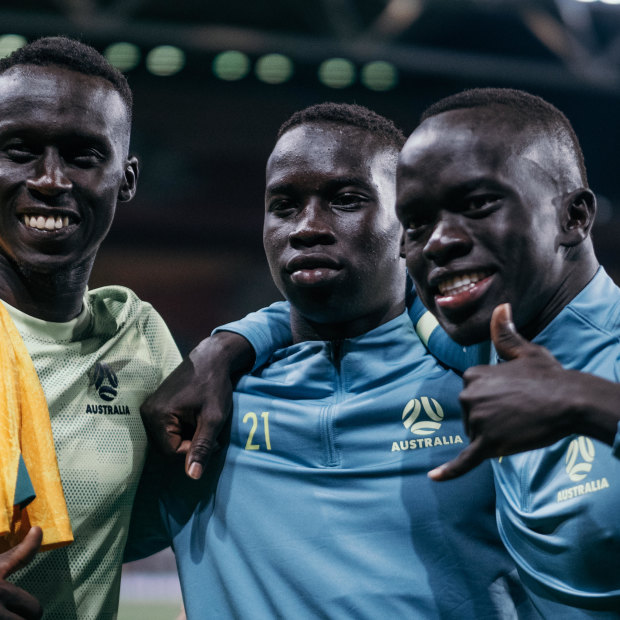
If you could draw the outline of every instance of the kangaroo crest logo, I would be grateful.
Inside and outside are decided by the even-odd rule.
[[[439,402],[432,398],[422,397],[419,399],[411,399],[406,405],[403,411],[402,416],[403,425],[415,435],[431,435],[439,429],[444,418],[444,412]],[[417,421],[423,409],[429,419]]]
[[[577,482],[583,480],[591,470],[595,454],[594,444],[589,437],[581,436],[571,441],[569,445],[565,459],[566,463],[566,471],[571,481]]]
[[[117,376],[111,368],[105,363],[101,362],[97,362],[94,368],[92,381],[95,389],[102,400],[110,402],[117,396],[118,380]]]

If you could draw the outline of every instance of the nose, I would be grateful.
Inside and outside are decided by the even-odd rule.
[[[38,161],[34,176],[27,180],[26,184],[29,190],[33,191],[46,196],[56,196],[72,189],[72,184],[68,177],[66,176],[62,160],[57,150],[53,149],[47,149]]]
[[[434,227],[432,233],[424,247],[423,251],[424,257],[439,265],[447,264],[450,260],[468,254],[472,247],[472,240],[465,228],[458,222],[459,214],[449,213],[441,216],[439,220]]]
[[[297,217],[294,229],[289,235],[289,241],[293,247],[321,245],[327,245],[335,243],[336,239],[330,220],[330,209],[322,207],[321,202],[312,200],[308,202],[303,208]]]

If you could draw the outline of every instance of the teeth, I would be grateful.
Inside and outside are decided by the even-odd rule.
[[[473,287],[478,282],[488,276],[488,273],[484,272],[471,272],[473,273],[460,274],[438,284],[439,291],[442,296],[459,294]]]
[[[27,226],[39,230],[52,231],[61,230],[69,225],[69,216],[54,216],[32,215],[23,215],[22,218],[23,223]]]

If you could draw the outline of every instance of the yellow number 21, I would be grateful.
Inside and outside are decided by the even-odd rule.
[[[243,422],[245,425],[250,421],[252,425],[250,429],[245,447],[246,450],[259,450],[261,446],[253,443],[254,435],[258,426],[258,418],[255,412],[249,412],[244,415]],[[265,444],[267,451],[271,450],[269,427],[268,416],[269,418],[269,412],[262,412],[261,416],[263,420]]]

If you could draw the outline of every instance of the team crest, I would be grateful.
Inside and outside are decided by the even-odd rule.
[[[427,397],[422,397],[419,399],[411,399],[406,405],[403,411],[402,416],[403,425],[414,434],[423,436],[432,434],[439,430],[444,417],[443,409],[437,400]],[[424,413],[423,419],[419,419],[422,413]]]

